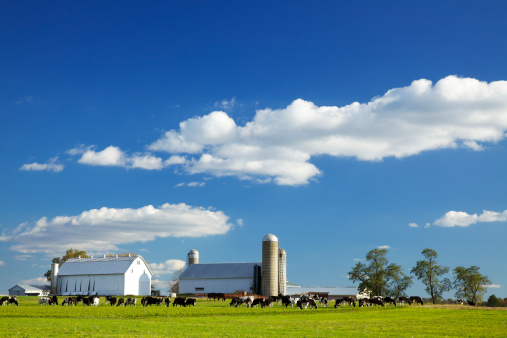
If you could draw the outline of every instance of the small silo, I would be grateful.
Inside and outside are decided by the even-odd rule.
[[[279,273],[278,290],[279,294],[286,295],[286,251],[280,248],[279,251]]]
[[[193,264],[198,264],[199,262],[199,254],[197,250],[193,249],[188,253],[188,266],[192,265]]]
[[[264,236],[262,243],[262,295],[267,297],[274,296],[278,296],[279,265],[279,244],[278,240],[276,236],[272,234],[268,234]]]

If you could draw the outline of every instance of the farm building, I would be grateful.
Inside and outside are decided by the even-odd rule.
[[[63,263],[60,268],[57,263],[52,265],[51,290],[51,294],[66,295],[97,295],[101,296],[116,295],[150,295],[151,291],[151,283],[152,273],[147,263],[141,256],[135,255],[128,256],[104,257],[98,257],[70,259]]]
[[[50,286],[48,285],[29,285],[19,284],[9,289],[9,295],[12,296],[16,295],[19,296],[43,296],[48,295],[50,290]]]
[[[232,293],[236,291],[245,291],[263,295],[268,297],[273,295],[286,294],[286,252],[279,248],[278,238],[272,234],[267,234],[262,241],[262,262],[246,263],[226,263],[204,264],[199,264],[199,254],[197,250],[193,249],[188,253],[188,267],[181,275],[179,281],[179,293]]]

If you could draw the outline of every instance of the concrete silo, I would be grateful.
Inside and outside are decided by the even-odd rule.
[[[51,274],[50,293],[52,295],[56,295],[57,293],[57,280],[58,276],[59,264],[57,263],[52,263],[51,266]]]
[[[278,296],[279,264],[279,244],[278,240],[276,236],[272,234],[268,234],[264,236],[262,243],[262,295],[267,297],[274,296]]]
[[[279,273],[278,290],[279,294],[286,295],[286,251],[280,248],[279,251]]]
[[[199,262],[199,254],[197,250],[193,249],[188,253],[188,266],[192,265],[193,264],[198,264]]]

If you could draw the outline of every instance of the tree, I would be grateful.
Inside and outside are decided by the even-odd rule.
[[[394,298],[398,298],[401,296],[407,296],[406,292],[405,292],[413,283],[412,277],[406,275],[402,272],[400,271],[399,275],[395,275],[390,285],[389,291],[388,295]]]
[[[180,277],[184,271],[185,271],[186,267],[183,267],[183,268],[176,270],[173,272],[172,279],[168,282],[169,286],[169,291],[173,293],[179,293],[179,281]]]
[[[71,249],[67,250],[65,254],[60,258],[61,257],[56,257],[52,259],[52,263],[55,263],[62,264],[69,259],[81,257],[82,258],[87,258],[88,256],[86,252],[85,251],[77,250],[71,248]],[[47,281],[51,281],[51,270],[48,270],[44,275],[47,279]]]
[[[458,265],[453,271],[455,276],[453,284],[454,288],[457,290],[455,294],[456,297],[465,299],[470,300],[476,303],[482,299],[483,294],[487,292],[487,285],[491,284],[491,282],[487,276],[481,274],[478,266],[473,266],[466,268]]]
[[[387,264],[389,263],[386,257],[387,249],[381,249],[377,248],[372,250],[367,253],[366,258],[367,264],[360,262],[358,262],[348,274],[350,281],[351,279],[354,283],[359,281],[358,290],[361,291],[367,288],[372,291],[372,296],[379,296],[389,294],[395,280],[401,281],[403,279],[403,275],[401,271],[401,266],[394,264]]]
[[[424,259],[417,262],[415,267],[410,270],[426,286],[425,290],[431,297],[433,304],[435,304],[437,299],[441,299],[443,292],[449,291],[451,289],[452,285],[450,280],[446,278],[440,279],[438,278],[444,275],[449,271],[449,268],[445,266],[441,266],[437,264],[436,259],[438,256],[437,251],[427,248],[422,251]]]
[[[493,293],[488,299],[486,303],[486,306],[491,307],[502,307],[503,303],[501,299],[497,298]]]

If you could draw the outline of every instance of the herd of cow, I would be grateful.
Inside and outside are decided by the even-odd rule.
[[[328,307],[328,298],[315,295],[287,296],[280,295],[278,296],[272,296],[266,299],[262,298],[255,298],[251,296],[233,297],[229,306],[240,307],[243,303],[247,307],[272,307],[274,303],[282,305],[294,307],[295,304],[297,309],[312,308],[318,309],[318,305],[322,307]],[[385,304],[393,304],[395,307],[398,304],[407,304],[411,305],[414,303],[423,305],[423,302],[421,298],[417,296],[409,297],[401,297],[397,300],[391,297],[386,297],[377,296],[370,298],[358,298],[358,307],[373,306],[385,306]],[[344,303],[349,305],[349,307],[356,306],[356,300],[354,297],[336,298],[334,308],[338,308]]]

